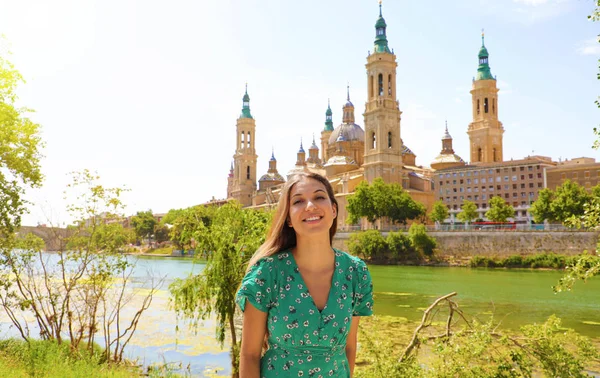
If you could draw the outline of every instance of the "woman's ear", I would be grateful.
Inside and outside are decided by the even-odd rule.
[[[334,204],[333,207],[333,217],[336,218],[337,216],[337,205]]]

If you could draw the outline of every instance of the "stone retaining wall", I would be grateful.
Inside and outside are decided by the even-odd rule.
[[[565,255],[574,255],[582,253],[584,250],[595,251],[599,232],[534,232],[512,231],[472,231],[470,232],[429,232],[438,242],[438,254],[444,256],[465,257],[479,255],[493,257],[504,257],[517,254],[521,255],[552,252]],[[339,249],[347,251],[347,243],[351,233],[337,233],[332,246]],[[382,234],[387,238],[387,231]]]

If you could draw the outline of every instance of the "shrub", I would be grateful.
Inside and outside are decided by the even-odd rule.
[[[370,259],[382,257],[388,249],[388,246],[384,238],[378,230],[367,230],[367,231],[351,234],[348,246],[349,252],[354,255]]]
[[[410,238],[405,234],[401,232],[390,232],[387,237],[386,240],[389,250],[392,254],[393,258],[404,259],[415,257],[415,251],[412,245]]]
[[[415,249],[420,252],[429,257],[432,256],[437,245],[436,240],[428,235],[427,234],[426,229],[424,225],[420,224],[413,223],[410,228],[408,233],[412,244]]]
[[[503,260],[503,266],[509,268],[513,268],[522,267],[523,265],[523,257],[519,255],[512,255],[514,256],[510,256]]]

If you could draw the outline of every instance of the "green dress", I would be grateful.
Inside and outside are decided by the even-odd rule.
[[[247,273],[237,294],[236,302],[244,312],[246,300],[259,310],[267,313],[268,349],[261,359],[260,376],[264,378],[281,377],[312,377],[316,378],[335,377],[350,377],[350,370],[345,352],[346,340],[350,330],[353,316],[367,316],[372,314],[372,280],[366,265],[363,261],[344,252],[335,250],[335,269],[332,279],[332,284],[326,304],[322,311],[318,310],[304,282],[292,253],[288,250],[260,260]]]

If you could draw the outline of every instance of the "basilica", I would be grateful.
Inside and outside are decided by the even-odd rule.
[[[349,88],[343,111],[342,123],[334,128],[330,106],[326,111],[324,127],[321,131],[319,145],[314,137],[306,155],[305,146],[300,145],[295,166],[284,175],[288,177],[299,171],[315,172],[327,177],[334,189],[339,206],[339,225],[345,227],[347,198],[364,179],[371,183],[378,176],[388,183],[399,183],[415,200],[424,204],[428,210],[439,196],[435,186],[436,171],[459,169],[466,166],[465,161],[454,152],[451,137],[447,128],[442,138],[442,150],[427,169],[417,164],[415,153],[403,143],[401,135],[401,112],[396,95],[396,56],[388,45],[385,20],[379,4],[379,16],[375,24],[375,38],[373,51],[366,57],[366,64],[368,96],[363,115],[364,128],[357,124],[354,105],[351,101]],[[236,148],[228,178],[227,198],[239,201],[243,206],[256,208],[272,206],[277,203],[282,186],[287,178],[278,172],[275,156],[271,155],[267,172],[257,178],[257,155],[255,149],[256,125],[250,110],[250,98],[246,88],[241,115],[236,122]],[[479,67],[471,85],[473,119],[468,128],[470,143],[470,162],[475,165],[502,162],[502,137],[504,130],[502,124],[498,119],[498,109],[496,80],[491,74],[482,34],[482,44],[479,54]]]

